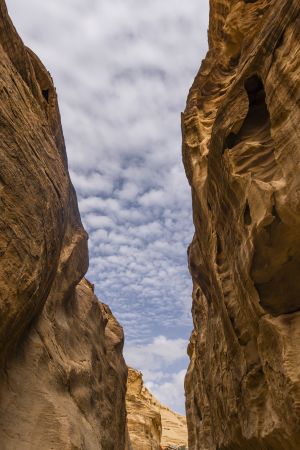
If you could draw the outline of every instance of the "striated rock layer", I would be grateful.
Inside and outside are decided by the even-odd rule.
[[[132,450],[159,450],[160,446],[162,431],[162,424],[159,405],[158,401],[154,398],[148,389],[144,385],[142,375],[141,373],[131,368],[128,369],[127,394],[126,399],[128,428],[131,446]]]
[[[169,408],[165,406],[160,404],[160,411],[162,422],[162,431],[161,446],[163,450],[173,449],[186,450],[188,442],[187,427],[186,417],[183,416],[173,411]]]
[[[127,408],[127,415],[129,436],[132,450],[156,450],[172,448],[172,449],[183,448],[187,445],[187,430],[186,419],[182,416],[174,412],[160,403],[144,385],[141,372],[128,368],[127,396],[126,398]]]
[[[209,51],[190,91],[183,117],[183,159],[192,194],[195,234],[189,249],[189,265],[193,280],[193,310],[194,328],[189,347],[191,362],[186,379],[187,411],[190,450],[207,449],[276,449],[295,450],[300,448],[300,175],[300,0],[210,0]]]
[[[126,446],[126,423],[125,398],[127,369],[122,356],[123,332],[107,306],[100,304],[94,294],[92,286],[83,278],[88,266],[87,237],[81,223],[75,192],[69,178],[67,160],[56,95],[50,75],[36,56],[23,45],[8,16],[4,1],[0,0],[0,203],[1,210],[0,225],[0,450],[121,450]]]

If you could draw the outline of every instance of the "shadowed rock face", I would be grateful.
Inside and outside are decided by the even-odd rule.
[[[190,449],[300,449],[300,175],[299,91],[300,81],[300,5],[298,0],[210,1],[209,51],[190,91],[182,121],[183,137],[183,159],[192,194],[195,234],[188,251],[190,272],[193,278],[193,309],[194,329],[189,347],[191,362],[186,379],[187,411]]]
[[[87,237],[81,223],[75,192],[69,178],[66,154],[55,89],[50,76],[37,57],[23,45],[8,16],[4,1],[0,0],[0,203],[1,210],[0,225],[0,450],[76,450],[124,449],[126,426],[125,398],[127,370],[122,356],[123,332],[107,307],[98,302],[91,285],[83,278],[88,266]]]

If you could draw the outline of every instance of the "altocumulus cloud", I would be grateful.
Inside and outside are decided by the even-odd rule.
[[[191,329],[190,308],[191,283],[186,266],[186,248],[193,232],[189,190],[181,162],[180,144],[180,111],[184,109],[186,95],[198,68],[198,64],[206,49],[206,33],[208,17],[208,0],[84,0],[52,0],[44,3],[39,0],[7,0],[8,8],[24,40],[43,60],[54,77],[57,86],[67,147],[71,177],[76,188],[83,221],[90,235],[90,263],[89,278],[95,283],[98,295],[111,306],[124,327],[126,336],[125,353],[129,364],[143,371],[146,383],[163,402],[180,411],[184,409],[183,378],[187,363],[186,352],[187,338]]]

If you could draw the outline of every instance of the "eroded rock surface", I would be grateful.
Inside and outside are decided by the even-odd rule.
[[[187,433],[186,418],[174,412],[160,403],[144,385],[142,373],[129,367],[128,373],[127,392],[126,402],[127,404],[128,424],[131,446],[132,450],[155,450],[184,447],[187,445]]]
[[[298,0],[251,0],[210,0],[209,51],[190,91],[183,119],[183,158],[192,193],[195,234],[189,249],[189,265],[193,280],[193,307],[194,329],[189,348],[191,361],[186,380],[189,449],[300,449],[300,173],[300,102],[300,4]]]
[[[160,446],[162,431],[162,424],[159,405],[158,401],[154,398],[148,389],[144,385],[141,372],[139,372],[131,368],[128,369],[127,394],[126,399],[128,428],[132,450],[159,450]]]
[[[121,450],[125,448],[126,424],[125,398],[127,369],[122,356],[123,331],[107,307],[99,303],[90,284],[83,278],[88,266],[87,237],[81,223],[75,192],[69,178],[66,154],[55,89],[50,76],[37,57],[23,45],[8,16],[4,1],[0,0],[0,204],[1,211],[0,225],[0,450]]]
[[[183,450],[187,449],[188,440],[187,429],[186,417],[179,414],[173,411],[164,405],[160,404],[160,411],[162,423],[162,431],[161,446],[163,450],[174,449]]]

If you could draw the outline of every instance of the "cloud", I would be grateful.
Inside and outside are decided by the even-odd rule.
[[[82,195],[106,194],[110,194],[113,189],[113,184],[112,180],[109,180],[102,175],[98,173],[93,172],[87,175],[70,170],[70,174],[73,182],[76,187],[78,192]]]
[[[191,281],[187,269],[186,248],[193,234],[190,192],[181,161],[180,113],[184,109],[187,93],[206,50],[206,33],[208,18],[208,0],[143,0],[73,0],[42,2],[38,0],[7,0],[7,5],[15,23],[24,40],[42,59],[53,76],[58,92],[71,176],[77,192],[83,222],[89,233],[90,263],[89,277],[96,287],[97,295],[110,305],[125,329],[127,353],[143,372],[152,369],[152,376],[162,372],[170,378],[157,378],[153,388],[163,399],[167,381],[175,388],[181,379],[178,374],[187,364],[185,357],[167,365],[167,352],[178,356],[183,354],[192,325],[190,313]],[[148,359],[134,355],[134,347],[140,342],[145,346]],[[149,360],[156,369],[149,367]],[[176,366],[182,360],[183,367]],[[178,402],[175,398],[166,401]]]
[[[84,216],[84,223],[86,227],[87,228],[91,230],[94,229],[99,229],[102,231],[103,228],[113,228],[114,224],[113,220],[109,217],[105,215],[93,214],[89,214]]]
[[[181,338],[175,339],[169,339],[162,335],[154,337],[152,341],[147,344],[131,346],[130,344],[125,348],[125,353],[128,364],[135,368],[143,368],[144,372],[147,369],[151,371],[170,366],[172,364],[181,360],[186,357],[186,340]]]
[[[183,399],[185,398],[184,389],[184,379],[186,372],[185,368],[177,373],[174,373],[166,376],[162,374],[159,374],[159,377],[155,378],[151,381],[151,374],[150,379],[146,384],[149,390],[159,399],[161,403],[166,405],[172,408],[173,410],[182,414],[185,414],[185,409],[183,403]]]
[[[186,340],[181,338],[170,339],[162,335],[160,335],[153,338],[150,342],[141,344],[129,345],[125,348],[125,356],[126,360],[129,365],[142,371],[145,384],[156,397],[164,404],[170,407],[176,411],[184,415],[184,378],[186,371],[187,358],[186,349]],[[131,315],[127,319],[136,320],[135,316]]]
[[[139,198],[139,202],[142,206],[146,207],[153,206],[164,206],[165,203],[167,199],[165,199],[163,190],[154,190],[154,189],[149,192],[145,193],[144,195]]]
[[[120,191],[115,194],[118,196],[119,200],[120,199],[124,201],[134,201],[136,198],[139,192],[139,187],[133,182],[127,182],[129,181],[125,182]]]

